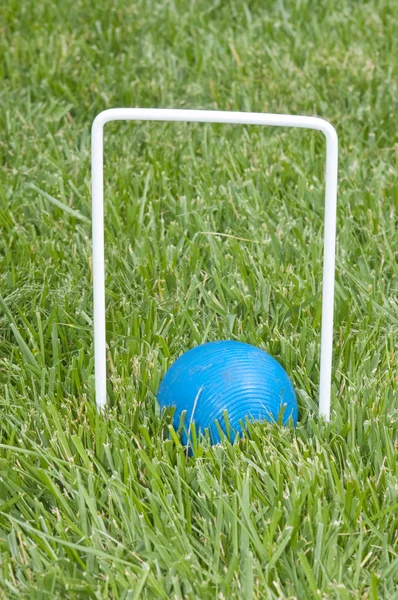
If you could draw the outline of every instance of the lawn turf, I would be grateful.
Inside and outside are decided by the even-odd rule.
[[[183,599],[398,599],[398,400],[397,396],[398,268],[398,143],[396,122],[398,85],[398,3],[394,0],[199,1],[61,0],[4,0],[0,9],[0,598]],[[317,420],[323,227],[324,141],[320,133],[282,129],[193,124],[127,123],[106,125],[106,229],[109,408],[106,417],[96,414],[93,398],[93,375],[90,204],[90,125],[97,112],[113,106],[171,107],[274,112],[325,116],[337,127],[340,144],[336,301],[332,415],[330,425]],[[231,338],[260,346],[277,358],[289,373],[299,396],[300,421],[296,430],[263,423],[250,427],[250,441],[213,447],[204,441],[190,458],[170,428],[171,414],[160,415],[154,398],[161,377],[174,359],[199,342]]]

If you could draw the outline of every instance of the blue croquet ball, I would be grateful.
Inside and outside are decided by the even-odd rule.
[[[277,421],[282,410],[283,425],[291,418],[296,425],[298,414],[298,406],[293,386],[286,372],[278,362],[264,351],[249,344],[233,341],[219,341],[203,344],[190,350],[177,359],[167,371],[160,385],[157,397],[161,408],[175,406],[174,427],[179,428],[182,412],[186,411],[184,426],[187,432],[191,420],[195,425],[196,433],[209,429],[213,444],[221,440],[215,421],[217,420],[222,430],[227,433],[223,412],[228,411],[228,419],[232,438],[241,433],[247,419],[251,421]],[[183,435],[185,442],[187,437]]]

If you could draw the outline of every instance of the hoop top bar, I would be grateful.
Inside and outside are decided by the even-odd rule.
[[[105,110],[98,114],[92,125],[92,133],[99,127],[103,127],[107,122],[122,120],[151,121],[180,122],[194,122],[209,123],[255,125],[284,126],[310,129],[322,131],[326,137],[334,139],[337,145],[337,134],[335,129],[327,120],[317,117],[273,114],[269,113],[257,113],[225,111],[166,109],[128,108],[115,108]]]

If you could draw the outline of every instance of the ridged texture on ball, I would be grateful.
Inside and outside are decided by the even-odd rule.
[[[232,430],[240,434],[242,430],[241,422],[247,420],[277,420],[281,410],[284,406],[283,419],[285,425],[291,416],[295,425],[297,421],[298,408],[294,389],[283,367],[273,358],[264,351],[251,345],[234,341],[218,341],[200,345],[182,355],[167,371],[158,389],[158,400],[161,407],[175,406],[174,425],[178,428],[182,411],[186,410],[185,427],[188,428],[194,406],[193,420],[197,432],[209,428],[214,443],[220,442],[220,437],[215,423],[216,419],[225,433],[226,430],[223,415],[228,410],[228,419]]]

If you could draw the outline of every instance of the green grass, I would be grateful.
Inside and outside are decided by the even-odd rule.
[[[398,6],[396,0],[245,1],[61,1],[5,0],[0,7],[0,295],[0,598],[186,599],[398,599],[398,400],[397,396],[398,268],[398,143],[396,122],[398,85]],[[92,311],[90,222],[90,125],[97,112],[105,108],[123,105],[279,112],[325,116],[337,127],[341,146],[332,419],[328,426],[317,418],[321,300],[324,142],[320,133],[240,127],[175,124],[113,124],[106,127],[106,233],[110,406],[106,417],[97,414],[93,402]],[[265,424],[252,425],[250,441],[211,447],[205,440],[191,458],[170,431],[170,414],[160,415],[155,400],[157,386],[168,365],[185,350],[201,342],[230,338],[258,345],[276,357],[290,374],[300,401],[300,421],[296,430]]]

